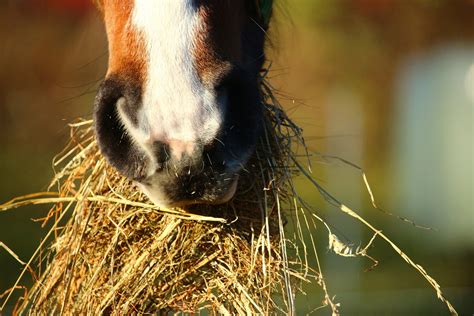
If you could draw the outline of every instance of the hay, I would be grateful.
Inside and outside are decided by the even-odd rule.
[[[274,97],[268,84],[262,81],[261,86],[265,104],[265,128],[254,155],[242,173],[236,195],[229,203],[218,206],[196,206],[186,210],[157,208],[134,185],[108,165],[98,150],[91,121],[83,120],[71,125],[71,141],[64,151],[54,159],[54,168],[59,169],[50,187],[58,191],[34,194],[15,199],[0,206],[2,211],[30,204],[55,204],[43,221],[52,226],[11,289],[0,296],[6,296],[0,311],[4,309],[14,290],[24,288],[19,285],[26,271],[30,271],[35,279],[34,286],[17,302],[16,311],[35,315],[52,314],[153,314],[172,311],[196,313],[203,310],[215,314],[295,314],[295,297],[302,283],[313,282],[321,287],[324,297],[322,307],[329,307],[334,315],[338,315],[339,304],[333,301],[324,278],[313,233],[316,229],[316,222],[321,222],[328,231],[330,249],[339,255],[347,257],[362,256],[377,263],[367,252],[376,237],[382,238],[410,265],[416,269],[435,289],[439,298],[446,303],[452,314],[457,313],[443,295],[437,282],[379,230],[324,190],[297,158],[298,145],[304,150],[304,157],[309,158],[301,131],[286,115]],[[374,234],[364,247],[354,249],[342,241],[316,212],[299,197],[291,179],[300,171],[319,191],[327,201],[373,230]],[[294,235],[289,238],[285,236],[285,224],[290,221],[294,224]],[[365,174],[360,170],[375,208],[375,202]],[[309,253],[316,258],[316,267],[310,268]]]
[[[155,313],[159,311],[177,311],[194,312],[205,309],[224,314],[267,314],[278,309],[286,313],[293,309],[294,292],[292,288],[295,279],[305,279],[300,275],[301,263],[288,261],[283,227],[285,218],[280,205],[290,205],[292,196],[287,194],[292,176],[290,169],[291,138],[301,133],[278,106],[267,104],[266,109],[264,137],[260,139],[256,152],[241,175],[236,196],[227,204],[216,206],[196,206],[186,211],[177,209],[161,209],[152,204],[133,184],[108,165],[100,153],[94,135],[92,121],[81,121],[71,125],[71,140],[65,151],[54,160],[54,167],[60,169],[50,187],[58,187],[57,196],[36,195],[10,202],[10,206],[19,206],[23,203],[56,203],[44,221],[55,221],[50,232],[56,235],[49,250],[50,259],[38,256],[38,260],[48,260],[46,270],[42,272],[20,308],[33,314],[132,313]],[[63,219],[68,216],[69,220],[65,224]]]

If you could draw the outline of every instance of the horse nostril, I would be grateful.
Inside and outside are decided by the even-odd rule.
[[[161,166],[167,162],[171,157],[170,146],[167,144],[159,141],[155,141],[152,146],[153,148],[153,152],[159,166]],[[159,170],[163,169],[161,167],[157,169]]]
[[[118,105],[124,107],[126,102],[134,99],[126,96],[132,95],[124,82],[113,77],[105,80],[101,85],[95,100],[94,111],[94,120],[95,128],[98,144],[102,153],[110,163],[121,173],[131,179],[142,179],[146,176],[149,163],[149,159],[141,148],[139,148],[126,131],[117,109]]]

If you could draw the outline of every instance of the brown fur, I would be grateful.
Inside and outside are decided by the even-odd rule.
[[[145,42],[140,34],[140,32],[133,28],[129,22],[133,8],[134,0],[100,0],[97,5],[102,9],[109,45],[109,62],[107,76],[116,75],[126,78],[130,80],[135,80],[141,83],[146,79],[146,67]]]
[[[199,8],[199,13],[202,27],[198,31],[198,35],[196,39],[194,55],[196,64],[196,69],[202,81],[206,84],[214,84],[228,72],[230,63],[236,64],[240,62],[241,58],[241,31],[244,18],[244,8],[243,1],[207,0],[202,3]]]
[[[197,32],[197,36],[195,40],[194,54],[196,71],[204,84],[212,86],[218,83],[230,70],[230,64],[238,64],[241,60],[241,32],[245,16],[244,1],[208,0],[203,0],[198,9],[202,26]],[[103,16],[106,27],[109,44],[109,64],[107,76],[116,75],[142,83],[146,78],[146,66],[145,43],[138,30],[132,28],[129,22],[134,3],[134,0],[95,0],[96,5]]]

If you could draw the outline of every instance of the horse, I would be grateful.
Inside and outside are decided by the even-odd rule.
[[[135,182],[140,190],[148,196],[152,202],[161,207],[180,207],[192,204],[221,204],[229,201],[235,193],[240,174],[253,153],[262,128],[263,103],[259,88],[259,74],[265,61],[264,45],[273,4],[272,0],[95,0],[104,22],[108,41],[108,69],[96,95],[94,107],[94,125],[99,148],[109,163],[120,173]]]

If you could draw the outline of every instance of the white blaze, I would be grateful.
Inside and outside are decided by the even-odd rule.
[[[124,122],[128,130],[136,141],[144,146],[154,141],[194,143],[197,141],[210,142],[217,132],[222,120],[222,112],[217,105],[216,97],[213,91],[206,88],[200,81],[195,65],[195,61],[193,56],[195,35],[200,28],[200,19],[192,0],[135,0],[131,21],[131,27],[140,32],[146,44],[146,79],[142,87],[142,106],[138,113],[138,127],[133,127],[125,118]]]

